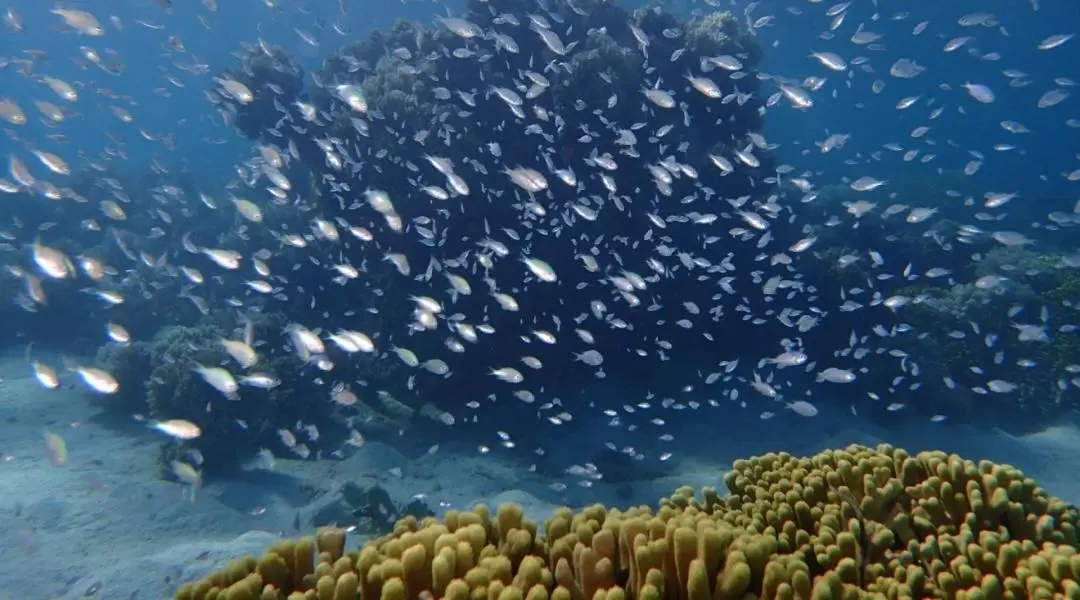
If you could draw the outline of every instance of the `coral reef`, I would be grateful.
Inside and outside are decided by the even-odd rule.
[[[1026,248],[999,246],[980,254],[959,278],[963,283],[934,284],[924,281],[895,291],[898,295],[924,298],[905,307],[902,312],[903,319],[926,334],[913,345],[900,345],[920,358],[934,380],[953,379],[959,389],[972,389],[978,394],[987,395],[985,379],[994,379],[1018,385],[1015,392],[1005,393],[999,409],[1016,412],[1021,428],[1030,419],[1033,427],[1076,409],[1076,399],[1064,395],[1069,383],[1060,374],[1077,371],[1079,339],[1074,332],[1080,295],[1080,272],[1064,265],[1062,256],[1051,253],[1038,253]],[[1045,340],[1020,339],[1017,327],[1022,324],[1038,326],[1045,332]],[[971,367],[989,363],[996,365],[992,377],[973,372]],[[948,398],[957,396],[953,391],[941,390]]]
[[[730,12],[708,12],[686,17],[656,3],[630,11],[612,2],[538,2],[534,0],[474,0],[461,12],[432,26],[407,20],[357,39],[331,54],[306,74],[284,48],[256,47],[238,55],[243,64],[221,73],[212,90],[221,111],[256,145],[295,157],[280,170],[303,194],[304,213],[345,230],[375,232],[378,241],[361,243],[348,234],[329,242],[318,235],[310,242],[333,248],[334,260],[356,266],[379,295],[366,295],[383,324],[407,322],[415,283],[401,276],[385,257],[389,252],[403,256],[415,267],[431,260],[430,240],[382,235],[382,222],[358,196],[362,186],[387,193],[403,220],[423,218],[435,234],[455,233],[436,242],[438,261],[476,251],[476,243],[494,230],[519,228],[523,213],[513,202],[484,203],[483,218],[450,218],[460,212],[479,210],[475,198],[518,195],[521,191],[501,174],[516,164],[547,173],[562,171],[576,184],[551,183],[528,206],[572,218],[573,208],[583,197],[599,208],[611,196],[610,210],[597,211],[594,228],[641,236],[653,226],[646,212],[624,209],[636,197],[657,192],[675,199],[705,190],[727,197],[767,197],[774,188],[775,156],[755,133],[763,128],[764,82],[757,74],[764,54],[754,36],[739,30],[739,19]],[[529,249],[557,268],[577,262],[574,251],[553,236],[536,236]],[[481,365],[494,361],[493,346],[476,348],[468,361],[450,365],[457,381],[486,381]],[[759,166],[725,174],[708,158],[710,154],[731,159],[751,146]],[[320,290],[319,306],[353,305],[358,281]],[[531,22],[539,14],[556,25],[558,52],[550,48]],[[423,356],[445,351],[438,339],[412,338],[409,349]],[[296,260],[287,265],[295,282],[329,265]],[[221,91],[222,81],[241,82],[256,98],[246,103]],[[522,313],[550,301],[554,288],[523,297]],[[597,166],[601,156],[605,165],[631,161],[655,166],[651,169],[619,168],[617,176]],[[626,249],[623,261],[645,263],[649,250],[643,246]],[[711,291],[679,289],[685,300],[705,305]],[[568,290],[560,302],[591,301],[591,290]],[[467,315],[483,301],[478,296],[458,298],[458,310]],[[302,234],[312,225],[280,218],[282,229]],[[737,73],[709,61],[725,55],[742,64]],[[435,157],[453,163],[453,180],[434,165]],[[676,99],[670,107],[659,106],[648,91]],[[611,356],[612,372],[637,359]],[[259,239],[268,248],[281,247],[280,241]],[[675,282],[656,282],[658,295]],[[309,309],[296,302],[291,308],[302,316]],[[459,408],[449,400],[438,408],[453,411]],[[250,199],[259,202],[263,192],[251,189]],[[672,144],[654,143],[666,135]],[[435,263],[435,271],[454,268]],[[465,36],[452,30],[467,26]]]
[[[247,368],[238,365],[225,349],[222,340],[243,338],[245,334],[226,325],[231,316],[206,317],[196,325],[166,327],[151,340],[103,346],[95,362],[127,383],[104,404],[110,410],[159,420],[186,419],[202,428],[199,438],[163,445],[162,462],[167,474],[172,461],[193,454],[215,459],[207,463],[216,469],[227,469],[247,459],[264,447],[277,455],[319,456],[318,437],[330,438],[335,445],[345,440],[353,429],[365,436],[396,435],[418,419],[443,423],[452,417],[431,404],[416,401],[416,408],[396,398],[384,389],[335,401],[332,387],[313,380],[305,370],[313,368],[286,349],[257,343],[257,362]],[[341,361],[334,372],[345,381],[364,381],[380,385],[400,366],[364,356]],[[245,318],[254,340],[275,339],[288,324],[283,314],[253,312]],[[204,380],[197,370],[197,366],[227,369],[240,384],[234,396],[221,393]],[[267,383],[251,385],[246,378],[265,379]]]
[[[297,97],[303,90],[304,70],[299,61],[280,48],[261,45],[249,46],[243,50],[244,68],[228,70],[215,80],[215,89],[210,95],[225,112],[230,122],[242,132],[256,139],[262,136],[265,130],[262,120],[264,115],[274,112],[274,94],[258,93],[264,90],[280,90],[282,97]],[[251,103],[230,102],[226,100],[227,96],[221,90],[223,81],[229,80],[241,83],[254,93]]]
[[[261,447],[280,449],[277,429],[291,427],[298,421],[317,424],[326,433],[335,433],[331,402],[301,401],[317,395],[324,398],[327,393],[298,373],[305,366],[296,356],[263,350],[249,374],[258,373],[277,379],[277,385],[268,390],[245,386],[231,399],[214,389],[196,371],[196,366],[216,367],[223,365],[235,370],[220,340],[233,337],[221,326],[209,320],[192,327],[175,326],[163,329],[151,341],[107,346],[98,353],[98,364],[129,382],[113,400],[113,409],[141,414],[153,419],[186,419],[200,426],[203,434],[197,439],[165,445],[163,453],[164,466],[193,450],[216,460],[209,463],[222,470],[248,458]],[[280,317],[257,314],[252,322],[255,334],[270,337],[270,330],[281,330]]]
[[[276,543],[262,558],[244,557],[199,582],[184,584],[175,595],[178,600],[229,599],[407,600],[416,598],[561,600],[803,598],[1080,598],[1080,557],[1076,549],[1080,512],[1046,493],[1016,468],[984,461],[977,463],[940,452],[924,452],[914,456],[885,444],[873,449],[856,445],[804,458],[775,453],[737,461],[724,480],[730,495],[706,488],[699,499],[690,488],[681,489],[653,510],[642,506],[623,511],[595,505],[576,513],[560,508],[542,528],[525,518],[519,505],[502,505],[493,516],[485,505],[466,512],[449,511],[442,520],[408,517],[396,523],[393,532],[346,553],[344,530],[323,529],[316,536]]]
[[[12,325],[0,333],[0,340],[19,345],[22,337],[32,337],[39,347],[57,347],[68,353],[91,353],[101,341],[101,322],[118,318],[109,304],[88,289],[70,286],[42,277],[36,268],[25,269],[20,266],[21,253],[13,251],[37,240],[70,256],[82,276],[94,282],[98,290],[119,293],[124,299],[123,325],[134,335],[150,335],[160,325],[163,315],[174,314],[178,303],[168,279],[160,280],[148,275],[157,267],[167,248],[163,236],[142,236],[132,232],[153,230],[159,224],[147,216],[150,211],[133,210],[109,217],[102,215],[102,204],[126,205],[134,197],[161,197],[164,188],[177,191],[191,188],[191,183],[186,173],[130,173],[113,165],[101,171],[87,167],[75,168],[62,191],[65,202],[37,202],[28,191],[4,197],[9,200],[4,213],[11,223],[21,224],[5,232],[12,236],[12,243],[0,243],[0,278],[5,284],[0,292],[0,317]],[[79,223],[78,227],[50,227],[39,230],[45,223]],[[30,288],[38,285],[44,297],[34,300]],[[45,309],[73,306],[79,309],[66,311]],[[103,228],[110,230],[110,235],[100,235]],[[122,269],[115,265],[131,265]]]

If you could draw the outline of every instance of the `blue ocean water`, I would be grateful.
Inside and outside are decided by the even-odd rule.
[[[733,459],[769,452],[813,453],[854,443],[943,451],[1016,465],[1066,502],[1077,502],[1080,261],[1075,242],[1080,175],[1075,70],[1080,9],[1071,3],[725,2],[634,3],[504,0],[464,3],[247,1],[8,2],[0,44],[0,154],[3,320],[0,396],[4,547],[21,559],[0,569],[13,598],[170,597],[177,585],[273,539],[331,523],[377,534],[395,516],[513,500],[542,515],[557,506],[653,504],[680,485],[718,485]],[[73,548],[75,565],[26,568],[61,548]],[[387,493],[394,514],[371,518],[372,490]]]

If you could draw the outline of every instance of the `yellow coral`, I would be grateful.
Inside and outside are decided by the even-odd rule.
[[[966,460],[936,451],[913,456],[884,444],[875,449],[857,446],[800,459],[781,452],[737,461],[725,480],[730,496],[707,488],[699,499],[690,488],[680,488],[654,511],[641,506],[623,511],[594,505],[577,512],[562,507],[545,524],[543,536],[517,505],[502,505],[493,516],[484,505],[467,512],[448,511],[443,520],[406,518],[396,524],[393,532],[346,554],[344,531],[324,528],[316,537],[277,543],[262,558],[244,557],[197,583],[183,585],[175,596],[179,600],[410,600],[440,598],[451,600],[678,600],[902,598],[992,599],[1019,598],[1080,598],[1080,555],[1076,554],[1078,511],[1049,495],[1014,467]]]

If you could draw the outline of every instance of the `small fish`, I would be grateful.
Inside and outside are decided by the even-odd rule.
[[[105,31],[94,15],[86,11],[80,10],[57,8],[53,8],[50,12],[59,16],[68,26],[82,34],[95,37],[104,35]]]
[[[245,369],[253,367],[259,360],[258,354],[249,344],[243,341],[233,340],[223,338],[218,341],[230,356]]]
[[[271,374],[259,373],[254,373],[249,375],[243,376],[238,380],[238,384],[265,389],[272,389],[281,384],[281,380]]]
[[[872,191],[885,185],[889,182],[876,179],[868,176],[864,176],[857,179],[850,184],[851,189],[860,192]]]
[[[843,58],[834,53],[828,52],[812,52],[810,56],[829,69],[833,71],[840,72],[847,70],[847,65]]]
[[[182,483],[195,488],[201,487],[202,483],[202,473],[197,468],[186,462],[175,460],[170,463],[173,475]]]
[[[90,367],[79,366],[74,369],[88,387],[99,393],[106,394],[111,394],[116,393],[119,389],[119,382],[111,374],[104,370]]]
[[[189,440],[198,438],[202,435],[202,431],[199,426],[189,421],[182,419],[173,419],[160,421],[154,420],[148,420],[139,415],[136,415],[136,420],[145,423],[149,427],[179,440]]]
[[[502,381],[510,383],[520,383],[524,381],[524,377],[519,370],[509,367],[501,367],[503,368],[492,369],[490,373],[493,376]]]
[[[43,435],[45,442],[47,455],[51,463],[57,467],[65,467],[68,463],[68,451],[66,443],[60,435],[46,430]]]
[[[115,323],[109,322],[106,326],[107,336],[113,341],[119,344],[126,344],[130,342],[131,338],[127,330],[123,327]]]
[[[818,409],[813,405],[808,402],[801,400],[785,404],[785,408],[791,410],[797,414],[804,417],[812,417],[818,415]]]
[[[35,379],[44,387],[48,389],[56,389],[59,385],[59,379],[55,371],[49,366],[34,360],[31,364]]]
[[[218,367],[206,367],[202,365],[197,365],[194,370],[198,373],[203,380],[230,399],[238,399],[237,393],[239,386],[232,374],[226,369]]]
[[[1074,34],[1055,34],[1046,38],[1039,43],[1037,47],[1040,50],[1049,50],[1057,48],[1063,45],[1074,37]]]
[[[59,250],[43,245],[39,242],[35,241],[32,246],[33,256],[34,261],[45,275],[55,279],[62,279],[67,278],[75,274],[75,269],[73,264],[64,253]]]
[[[963,88],[967,91],[970,96],[979,102],[986,104],[994,102],[995,96],[993,92],[988,86],[981,84],[964,83]]]
[[[549,264],[544,261],[534,257],[522,256],[521,260],[527,267],[531,273],[537,277],[540,281],[549,283],[556,282],[558,278],[554,270]]]

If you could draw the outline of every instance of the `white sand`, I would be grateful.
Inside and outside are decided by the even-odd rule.
[[[520,502],[537,521],[560,503],[651,504],[680,485],[718,485],[732,459],[777,448],[803,454],[851,443],[875,444],[884,441],[913,450],[936,448],[1017,465],[1058,496],[1080,503],[1080,483],[1075,476],[1080,448],[1080,430],[1064,426],[1021,438],[961,427],[918,425],[888,431],[853,419],[847,412],[825,410],[811,421],[786,411],[766,423],[749,414],[717,414],[679,432],[663,476],[653,480],[612,484],[600,481],[588,489],[574,485],[561,494],[548,487],[548,476],[532,473],[506,453],[477,454],[474,447],[444,443],[439,452],[411,460],[386,444],[370,444],[345,461],[312,463],[280,461],[276,473],[249,473],[235,480],[209,482],[194,503],[184,500],[182,486],[159,480],[158,433],[100,414],[82,390],[43,390],[31,376],[22,356],[12,356],[0,361],[0,452],[6,459],[0,466],[0,547],[6,560],[0,562],[0,599],[82,598],[92,586],[100,586],[95,597],[125,600],[170,598],[178,582],[197,578],[234,556],[260,552],[276,535],[296,535],[292,525],[297,513],[310,514],[303,486],[334,490],[344,481],[383,485],[398,502],[423,493],[432,506],[468,507],[477,502]],[[563,466],[590,460],[611,430],[601,418],[552,443],[546,462]],[[49,462],[41,436],[45,429],[61,434],[70,448],[70,464],[60,469]],[[648,443],[650,437],[640,434],[625,443]],[[392,467],[401,468],[401,478],[391,474]],[[255,507],[265,507],[263,514],[252,514]]]

